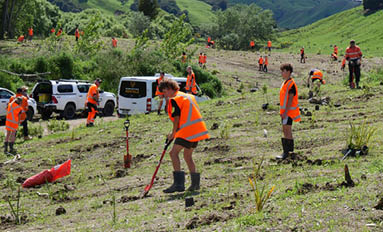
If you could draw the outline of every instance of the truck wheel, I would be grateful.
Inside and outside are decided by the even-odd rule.
[[[113,102],[111,101],[107,101],[105,105],[103,111],[104,116],[112,116],[114,111],[115,106]]]
[[[69,119],[73,119],[75,117],[76,109],[75,111],[75,106],[72,104],[70,103],[66,105],[62,114],[63,117],[68,120]]]
[[[34,111],[32,107],[28,107],[27,116],[27,120],[30,121],[32,120],[34,115]]]
[[[41,114],[42,115],[42,119],[44,120],[48,120],[52,114],[52,111],[48,110],[43,110]]]

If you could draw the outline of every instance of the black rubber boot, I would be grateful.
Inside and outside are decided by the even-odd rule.
[[[182,171],[174,171],[173,173],[174,181],[172,185],[168,188],[162,191],[165,193],[168,193],[181,192],[185,191],[185,173]]]
[[[288,146],[288,150],[289,152],[293,152],[294,150],[294,140],[292,139],[287,139]]]
[[[275,158],[279,159],[286,159],[288,156],[289,151],[288,146],[288,139],[282,138],[281,141],[282,141],[283,153]]]
[[[186,190],[189,191],[195,191],[200,189],[200,173],[190,173],[191,177],[191,186]]]
[[[8,151],[8,142],[4,142],[4,153],[7,153]]]
[[[18,152],[14,149],[13,145],[14,147],[14,143],[12,142],[9,143],[10,151],[8,151],[12,154],[16,154]]]

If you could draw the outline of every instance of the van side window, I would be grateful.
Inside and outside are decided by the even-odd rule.
[[[146,82],[138,81],[123,81],[122,80],[120,89],[119,91],[121,96],[128,98],[142,98],[147,96],[147,93]]]
[[[0,90],[0,99],[8,99],[12,97],[10,96],[13,96],[11,93],[5,90]]]
[[[80,93],[88,93],[88,91],[90,87],[90,85],[77,85],[77,87]]]
[[[73,86],[71,85],[58,85],[57,88],[58,92],[63,93],[69,93],[73,92]]]

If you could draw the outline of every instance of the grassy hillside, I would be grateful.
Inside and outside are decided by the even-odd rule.
[[[362,7],[357,7],[334,15],[307,26],[297,29],[283,32],[279,38],[280,43],[292,43],[290,47],[284,50],[296,52],[303,46],[308,53],[315,53],[330,54],[332,51],[332,45],[337,44],[340,48],[341,55],[343,54],[345,49],[349,44],[350,39],[355,39],[357,43],[361,48],[365,56],[383,56],[383,27],[381,22],[383,22],[383,12],[381,11],[364,17]]]
[[[182,10],[187,10],[189,13],[189,18],[192,24],[196,25],[200,25],[204,23],[208,23],[211,19],[215,17],[212,11],[211,10],[212,6],[204,2],[197,0],[176,0],[177,4],[180,8]]]
[[[263,8],[272,10],[275,18],[279,26],[285,28],[295,28],[309,24],[314,22],[320,19],[327,17],[336,13],[342,11],[349,9],[358,5],[354,1],[348,0],[280,0],[229,0],[230,4],[237,3],[243,3],[248,4],[255,3]]]

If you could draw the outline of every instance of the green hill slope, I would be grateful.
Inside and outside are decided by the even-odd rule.
[[[332,51],[332,45],[337,44],[340,48],[341,54],[343,54],[345,49],[349,44],[350,39],[355,39],[357,43],[361,48],[365,56],[383,56],[383,27],[381,22],[383,22],[383,13],[382,11],[366,16],[363,15],[363,7],[358,7],[353,9],[342,12],[307,26],[297,29],[284,32],[279,37],[279,42],[286,44],[292,44],[286,50],[297,52],[304,45],[306,53],[315,53],[330,54]]]
[[[287,28],[295,28],[309,24],[321,19],[342,11],[349,9],[358,5],[355,1],[348,0],[282,0],[228,0],[232,4],[241,3],[248,4],[255,3],[261,7],[265,9],[269,9],[273,11],[275,19],[280,27]]]

